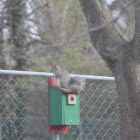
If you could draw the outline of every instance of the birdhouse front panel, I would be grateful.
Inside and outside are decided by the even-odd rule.
[[[69,94],[61,91],[57,89],[50,88],[49,98],[50,106],[50,125],[79,125],[80,123],[80,107],[79,94],[75,93],[73,94]]]

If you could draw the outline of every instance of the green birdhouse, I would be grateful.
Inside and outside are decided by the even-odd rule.
[[[49,96],[50,110],[50,125],[79,125],[80,123],[80,108],[79,93],[70,93],[70,94],[60,90],[52,88],[50,88]]]

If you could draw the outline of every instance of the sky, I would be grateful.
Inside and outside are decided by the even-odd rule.
[[[106,0],[107,4],[111,5],[113,1],[116,1],[114,0]]]

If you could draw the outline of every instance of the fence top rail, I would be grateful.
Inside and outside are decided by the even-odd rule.
[[[26,71],[22,71],[8,70],[0,70],[0,75],[12,75],[27,76],[33,76],[48,77],[52,77],[53,75],[53,73],[39,72],[34,72]],[[71,77],[78,76],[86,79],[99,80],[108,80],[113,81],[116,79],[114,77],[100,76],[85,75],[82,75],[70,74]]]

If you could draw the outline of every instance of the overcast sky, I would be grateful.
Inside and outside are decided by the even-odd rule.
[[[109,4],[109,5],[114,1],[116,0],[106,0],[107,4]]]

